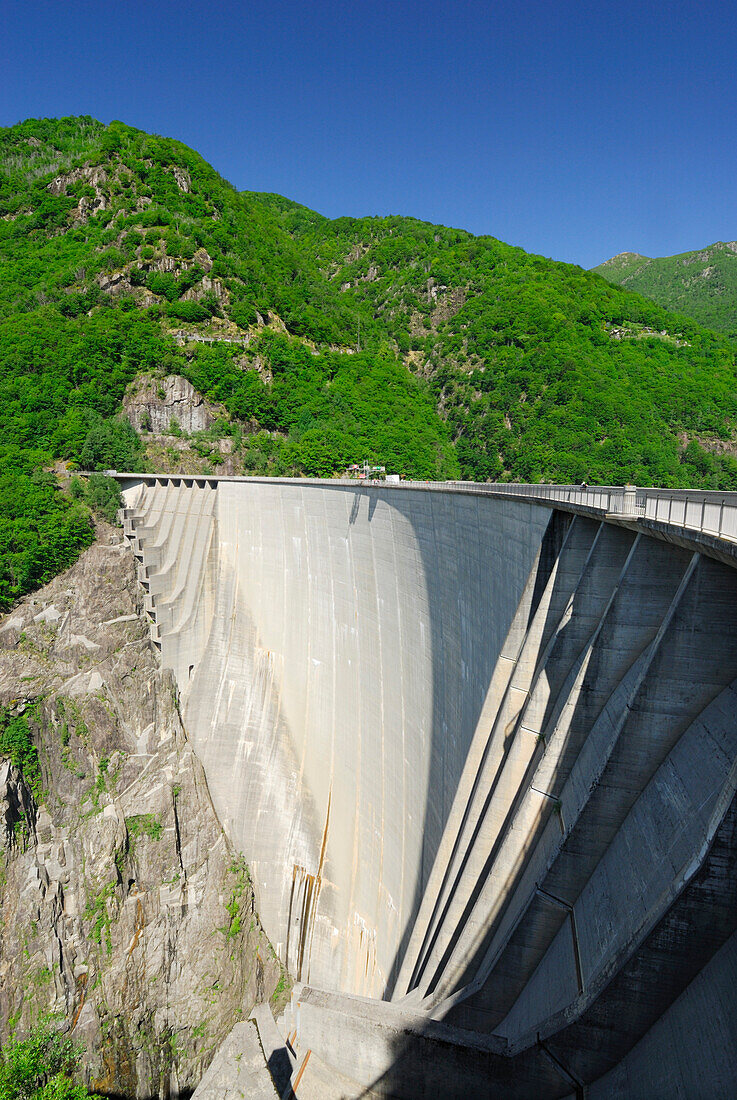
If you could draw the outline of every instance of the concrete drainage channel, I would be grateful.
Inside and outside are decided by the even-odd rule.
[[[728,1096],[737,1073],[734,1027],[737,953],[737,594],[735,504],[730,494],[664,494],[600,487],[400,485],[121,475],[125,529],[139,560],[154,639],[178,684],[186,728],[204,766],[219,819],[250,865],[264,928],[297,981],[291,1005],[277,1024],[263,1005],[252,1022],[237,1024],[195,1094],[198,1100],[244,1096],[454,1098],[498,1095],[511,1098]]]

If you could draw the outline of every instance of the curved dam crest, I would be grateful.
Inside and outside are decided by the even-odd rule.
[[[499,1088],[506,1097],[615,1095],[625,1080],[631,1096],[671,1095],[653,1088],[654,1065],[674,1059],[673,1044],[693,1055],[678,1062],[677,1095],[690,1096],[737,1075],[737,1037],[724,1018],[721,973],[737,966],[737,581],[732,545],[718,542],[733,519],[723,500],[650,497],[639,513],[610,514],[612,492],[594,489],[595,506],[455,490],[123,475],[126,530],[137,552],[155,639],[179,686],[184,715],[224,827],[251,865],[263,925],[299,984],[289,1020],[301,1043],[377,1097],[467,1096],[469,1089]],[[671,525],[679,507],[685,521],[698,513],[700,530]]]

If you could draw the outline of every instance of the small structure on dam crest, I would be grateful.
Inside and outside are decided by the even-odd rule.
[[[263,926],[299,984],[283,1022],[290,1055],[306,1053],[356,1082],[357,1095],[412,1098],[430,1096],[587,1097],[727,1096],[736,1078],[737,856],[737,573],[734,556],[737,508],[730,494],[643,493],[632,489],[385,484],[121,475],[126,532],[132,540],[162,661],[177,677],[185,720],[225,829],[251,865]]]

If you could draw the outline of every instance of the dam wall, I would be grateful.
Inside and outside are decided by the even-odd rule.
[[[279,954],[298,978],[350,992],[383,997],[396,975],[403,945],[421,901],[504,639],[538,561],[551,512],[534,504],[449,495],[437,500],[420,491],[392,497],[355,488],[224,482],[192,488],[171,482],[127,489],[126,502],[141,517],[135,527],[157,621],[163,663],[175,672],[187,727],[205,768],[216,809],[236,846],[244,851],[254,877],[261,919]]]
[[[734,994],[725,1002],[737,924],[737,572],[725,505],[656,498],[615,513],[613,491],[596,489],[583,501],[480,491],[225,479],[131,478],[124,481],[126,531],[132,539],[162,661],[175,672],[186,722],[224,826],[251,866],[263,923],[281,957],[301,984],[287,1018],[294,1042],[358,1081],[366,1095],[407,1098],[499,1093],[509,1097],[600,1096],[687,1096],[696,1058],[705,1095],[716,1096],[737,1058]],[[653,1084],[670,1045],[677,1044],[684,1069]],[[709,1040],[699,1016],[705,1009],[721,1015]]]

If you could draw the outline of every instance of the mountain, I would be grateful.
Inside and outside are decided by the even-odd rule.
[[[737,338],[737,242],[717,242],[704,249],[668,257],[652,258],[629,252],[622,253],[606,261],[593,270],[611,282],[647,296],[665,307],[687,315],[707,327]]]
[[[621,286],[625,280],[629,278],[644,265],[652,263],[651,258],[635,252],[622,252],[594,268],[592,270],[601,275],[609,281]]]
[[[326,219],[280,202],[282,223],[356,308],[369,308],[375,324],[413,371],[428,379],[453,436],[464,477],[497,480],[624,483],[665,485],[732,484],[732,459],[713,461],[694,440],[731,435],[734,418],[735,348],[727,341],[633,293],[622,291],[575,266],[547,260],[495,240],[404,218]]]
[[[76,482],[74,500],[59,492],[50,470],[76,463],[85,468],[227,469],[235,473],[332,475],[364,457],[410,477],[567,481],[737,487],[737,463],[729,452],[737,418],[734,347],[728,339],[581,268],[531,255],[497,240],[404,217],[329,218],[276,195],[237,191],[195,152],[176,141],[85,117],[28,121],[0,133],[0,607],[54,575],[92,538],[85,489]],[[188,384],[213,412],[202,430],[184,432],[171,408],[154,425],[139,395],[162,400]],[[136,401],[136,432],[122,411],[124,397],[129,413]]]

